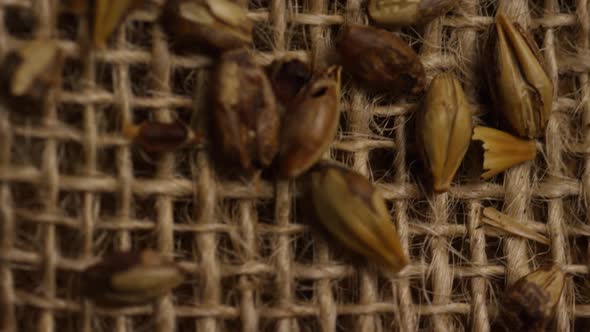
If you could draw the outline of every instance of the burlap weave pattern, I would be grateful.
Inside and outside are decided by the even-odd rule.
[[[452,71],[460,77],[471,102],[476,105],[478,118],[491,110],[482,75],[481,39],[499,7],[535,33],[558,91],[541,156],[534,162],[514,168],[492,182],[481,182],[470,168],[465,166],[448,195],[427,195],[415,171],[411,119],[418,101],[375,99],[346,80],[342,106],[344,119],[330,155],[372,179],[384,191],[404,248],[410,254],[412,263],[398,276],[387,276],[349,258],[309,230],[298,196],[302,189],[291,183],[229,178],[215,170],[205,151],[186,150],[160,157],[149,156],[130,144],[120,135],[122,123],[154,118],[165,121],[177,118],[190,122],[194,107],[203,113],[211,59],[201,56],[179,56],[169,51],[169,42],[156,22],[157,3],[133,14],[104,51],[95,52],[89,62],[81,60],[78,44],[87,34],[83,20],[58,9],[58,0],[0,0],[0,52],[4,54],[34,36],[58,37],[68,56],[62,83],[36,114],[0,109],[0,331],[228,331],[452,331],[461,330],[488,331],[497,329],[497,304],[506,285],[547,261],[557,261],[568,274],[567,284],[552,326],[555,331],[589,330],[590,287],[586,282],[590,229],[587,214],[590,202],[590,79],[590,0],[462,0],[453,13],[416,30],[400,30],[420,54],[430,78],[440,71]],[[283,55],[294,54],[320,65],[331,62],[331,45],[342,22],[367,23],[365,0],[241,0],[257,23],[255,46],[261,65]],[[155,305],[117,309],[98,308],[81,300],[75,290],[78,273],[106,252],[150,247],[176,259],[194,273],[190,281]],[[493,206],[523,222],[528,222],[551,238],[550,247],[511,236],[481,224],[481,206]],[[27,28],[29,19],[37,22],[34,29]]]

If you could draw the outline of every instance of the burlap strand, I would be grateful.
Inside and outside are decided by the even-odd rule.
[[[535,162],[519,166],[490,182],[479,181],[469,157],[449,193],[436,196],[426,193],[414,151],[412,119],[418,100],[369,95],[346,79],[342,108],[344,120],[330,155],[372,179],[384,191],[403,245],[413,261],[399,276],[388,276],[345,255],[310,230],[302,201],[298,198],[302,188],[289,183],[232,178],[216,170],[205,151],[186,150],[165,156],[149,156],[129,144],[120,134],[122,123],[148,119],[194,121],[193,109],[210,112],[202,101],[207,97],[209,57],[173,54],[162,30],[155,24],[157,4],[134,14],[112,38],[107,49],[95,52],[84,62],[77,42],[86,39],[85,21],[59,9],[56,0],[0,0],[0,52],[4,54],[34,36],[58,37],[68,56],[61,85],[39,110],[0,109],[0,331],[219,331],[454,331],[459,330],[488,331],[497,329],[497,303],[507,285],[544,262],[555,261],[568,273],[567,284],[552,327],[554,331],[589,330],[590,290],[586,281],[589,226],[587,216],[590,188],[590,131],[590,1],[463,0],[452,13],[423,27],[399,29],[420,53],[430,79],[441,70],[458,74],[475,109],[478,121],[486,121],[491,110],[483,79],[481,41],[499,7],[533,31],[547,61],[548,72],[558,88],[542,156]],[[276,57],[293,54],[321,65],[332,61],[331,47],[339,26],[346,21],[367,23],[366,1],[356,0],[241,0],[257,23],[255,44],[260,64],[268,64]],[[151,247],[175,258],[194,274],[191,280],[155,305],[117,309],[99,308],[81,300],[76,292],[79,272],[108,251]],[[530,222],[551,239],[550,247],[507,235],[480,223],[481,206],[492,206],[523,222]]]

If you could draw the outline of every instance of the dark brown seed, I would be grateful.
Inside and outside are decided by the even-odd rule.
[[[170,123],[157,122],[153,121],[150,121],[137,125],[128,124],[123,129],[124,135],[132,140],[146,151],[155,153],[172,152],[178,149],[191,145],[197,145],[202,143],[202,138],[198,135],[189,127],[185,124],[178,121]]]
[[[161,23],[169,36],[173,47],[184,50],[211,53],[221,52],[244,47],[252,44],[252,35],[253,23],[247,16],[247,10],[227,0],[168,0],[162,12]]]
[[[311,79],[312,73],[309,65],[298,59],[278,59],[280,60],[275,60],[268,66],[267,71],[277,100],[284,105],[288,105],[295,97],[299,92],[309,81]]]
[[[328,68],[311,81],[297,96],[295,100],[288,109],[283,120],[279,165],[281,176],[286,177],[296,177],[303,173],[314,165],[328,149],[336,134],[338,126],[340,113],[339,105],[340,95],[340,77],[341,67],[333,66]]]
[[[403,39],[388,31],[367,26],[348,24],[343,27],[337,44],[338,49],[344,69],[369,87],[377,91],[391,93],[398,95],[410,93],[415,94],[422,92],[425,87],[425,72],[419,57]]]
[[[186,274],[177,264],[160,256],[157,252],[150,250],[146,250],[139,252],[120,252],[107,256],[101,261],[87,268],[82,274],[83,288],[84,295],[99,304],[107,306],[121,306],[146,304],[164,295],[177,286],[184,282]]]
[[[511,286],[507,291],[501,306],[501,317],[504,324],[512,331],[523,331],[538,332],[545,331],[547,325],[554,313],[555,307],[560,298],[564,285],[564,274],[557,265],[552,265],[544,267],[529,274],[520,279]]]
[[[59,48],[56,42],[52,40],[39,39],[25,43],[21,48],[9,53],[3,60],[0,71],[2,96],[3,101],[13,107],[18,108],[22,106],[34,106],[38,107],[40,102],[44,99],[51,88],[60,84],[61,72],[63,61],[63,53]]]
[[[254,62],[247,50],[238,50],[223,54],[215,71],[213,107],[214,106],[213,124],[216,137],[219,143],[219,148],[225,160],[232,162],[237,161],[243,170],[251,170],[255,162],[263,166],[270,165],[278,150],[278,138],[280,121],[275,98],[269,81],[263,69]]]

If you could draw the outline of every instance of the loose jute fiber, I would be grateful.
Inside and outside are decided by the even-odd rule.
[[[301,184],[275,180],[264,172],[258,181],[245,176],[231,176],[213,165],[206,150],[187,149],[162,156],[148,155],[122,137],[121,125],[151,118],[167,121],[178,118],[195,124],[210,110],[204,102],[209,93],[208,74],[213,59],[198,55],[180,55],[170,51],[170,42],[156,22],[160,1],[134,13],[111,39],[107,48],[85,56],[78,45],[88,37],[85,20],[59,9],[58,0],[0,0],[0,54],[5,54],[33,37],[50,36],[58,39],[67,56],[62,82],[36,112],[4,108],[0,110],[0,331],[346,331],[497,331],[498,304],[507,285],[544,263],[555,262],[567,273],[566,285],[551,326],[554,331],[590,330],[590,286],[587,282],[590,226],[587,215],[590,204],[590,0],[464,0],[448,15],[422,27],[395,29],[419,52],[430,80],[438,72],[449,71],[458,75],[471,103],[476,106],[475,122],[486,123],[492,110],[484,80],[482,40],[499,9],[532,31],[541,48],[558,94],[538,160],[516,167],[486,183],[478,179],[477,158],[468,157],[448,194],[430,194],[415,153],[413,117],[420,99],[396,99],[366,93],[345,76],[340,129],[328,157],[341,161],[375,181],[386,197],[403,246],[412,263],[398,275],[387,275],[344,253],[309,226]],[[240,0],[256,23],[254,48],[261,65],[279,57],[293,54],[320,67],[333,62],[332,45],[343,22],[369,23],[364,0]],[[191,272],[190,280],[154,305],[113,309],[97,307],[79,297],[79,272],[113,250],[153,248],[175,259]],[[540,231],[550,239],[550,245],[539,244],[482,224],[481,209],[491,206]]]

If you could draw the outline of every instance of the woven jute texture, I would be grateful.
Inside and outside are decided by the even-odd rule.
[[[0,0],[0,53],[5,54],[30,38],[49,36],[59,39],[67,56],[62,83],[37,112],[3,108],[0,112],[0,331],[328,331],[497,331],[498,303],[507,285],[544,263],[554,261],[567,273],[567,282],[550,329],[557,331],[590,330],[590,289],[586,281],[589,246],[590,168],[590,2],[586,0],[462,0],[455,10],[423,27],[396,29],[419,53],[430,78],[440,71],[456,73],[477,113],[473,120],[481,122],[492,111],[482,75],[482,40],[499,8],[532,31],[541,48],[558,94],[539,157],[485,183],[480,180],[468,161],[448,194],[429,194],[416,161],[412,120],[419,99],[398,99],[369,95],[345,77],[340,130],[328,157],[341,161],[373,180],[384,193],[404,249],[411,258],[411,264],[398,275],[388,275],[345,254],[309,225],[300,184],[274,180],[264,173],[260,181],[221,172],[213,166],[206,150],[189,149],[161,156],[148,155],[122,137],[121,124],[149,119],[194,121],[200,112],[212,111],[202,102],[208,95],[208,73],[214,60],[203,56],[174,54],[162,29],[156,23],[160,1],[134,13],[110,41],[107,48],[82,59],[78,42],[87,39],[85,20],[60,10],[56,0]],[[347,21],[368,24],[365,0],[241,0],[257,23],[254,48],[261,65],[283,55],[296,55],[320,67],[332,61],[332,46],[340,25]],[[80,271],[109,252],[150,247],[178,261],[193,274],[187,282],[154,305],[117,309],[101,308],[81,299],[77,291]],[[490,205],[549,236],[549,247],[481,225],[481,208]]]

